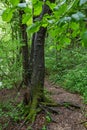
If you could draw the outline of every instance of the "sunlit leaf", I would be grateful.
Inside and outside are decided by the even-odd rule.
[[[64,41],[64,46],[66,46],[70,44],[71,40],[70,38],[66,37],[62,40]]]
[[[40,15],[40,14],[42,10],[42,3],[43,2],[39,1],[37,2],[33,5],[34,7],[34,16],[36,16]]]
[[[28,26],[32,24],[32,16],[31,15],[27,13],[28,14],[24,14],[23,17],[22,22],[23,24],[27,24]]]
[[[10,0],[10,2],[13,6],[17,6],[20,1],[21,0]]]
[[[12,18],[14,10],[10,8],[8,8],[3,12],[2,17],[3,21],[9,22]]]
[[[32,25],[27,28],[28,33],[33,33],[38,31],[40,27],[40,25],[37,21],[37,23],[33,23]]]
[[[46,3],[50,8],[51,10],[55,9],[56,5],[55,3],[50,3],[48,0]]]

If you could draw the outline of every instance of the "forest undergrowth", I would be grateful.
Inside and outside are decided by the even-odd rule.
[[[49,76],[50,81],[51,80],[55,83],[61,86],[67,90],[73,93],[78,93],[82,95],[82,99],[83,98],[85,103],[87,103],[87,48],[82,47],[78,47],[74,46],[76,47],[72,47],[65,49],[63,49],[59,51],[56,51],[55,49],[50,50],[50,55],[46,51],[46,69]],[[55,57],[56,54],[56,59]]]
[[[82,101],[82,100],[78,94],[71,94],[71,93],[66,91],[53,83],[52,83],[46,79],[45,82],[45,94],[51,98],[52,98],[53,101],[57,103],[61,103],[61,106],[57,107],[51,107],[51,110],[56,111],[56,113],[46,113],[43,111],[37,114],[37,116],[33,125],[28,121],[25,123],[24,124],[25,118],[22,114],[21,116],[23,109],[23,107],[21,107],[21,102],[22,104],[23,97],[25,90],[24,88],[20,90],[20,93],[18,93],[17,94],[16,89],[4,89],[0,91],[0,126],[0,130],[37,130],[66,130],[64,129],[71,130],[86,130],[87,126],[87,122],[86,117],[87,117],[87,113],[86,109],[87,107]]]

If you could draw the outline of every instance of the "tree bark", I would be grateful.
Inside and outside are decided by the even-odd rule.
[[[28,45],[28,41],[26,29],[26,25],[24,24],[22,24],[22,16],[24,13],[24,11],[22,10],[19,11],[20,21],[20,29],[21,37],[21,41],[23,44],[22,48],[21,49],[22,53],[22,57],[23,69],[23,81],[26,86],[28,86],[30,81],[29,80],[29,56]]]
[[[34,45],[35,33],[34,33],[32,37],[31,52],[30,51],[29,64],[29,76],[30,82],[31,84],[31,80],[33,69],[33,59],[34,49]]]
[[[32,86],[31,90],[32,92],[32,98],[36,97],[35,96],[35,94],[38,95],[39,99],[37,100],[41,101],[44,100],[44,91],[43,93],[44,89],[44,83],[45,67],[44,52],[45,34],[46,35],[47,28],[42,27],[41,26],[39,30],[36,34],[35,32],[34,44],[34,48],[33,61],[34,59],[33,64],[33,70],[31,82]],[[49,6],[45,4],[45,1],[44,3],[41,14],[40,15],[38,18],[38,20],[42,20],[43,17],[46,13],[50,15],[52,11],[50,10]],[[50,0],[50,2],[54,2],[56,1]]]
[[[35,95],[35,91],[36,92],[39,94],[40,92],[41,95],[39,96],[43,98],[43,94],[44,84],[44,79],[45,69],[44,54],[44,49],[45,37],[46,31],[47,29],[43,27],[41,27],[39,31],[35,34],[34,47],[34,54],[33,58],[34,56],[33,67],[33,71],[31,83],[32,85],[32,97],[36,96]]]

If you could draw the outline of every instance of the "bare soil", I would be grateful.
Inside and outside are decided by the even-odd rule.
[[[63,106],[61,107],[57,107],[58,114],[51,114],[51,116],[53,120],[53,122],[48,123],[47,126],[47,130],[86,130],[87,128],[87,120],[86,116],[87,112],[87,105],[84,104],[82,99],[80,95],[78,94],[73,94],[64,90],[64,89],[58,86],[53,84],[46,80],[45,82],[45,86],[50,93],[51,96],[54,101],[58,103],[69,102],[72,104],[76,104],[80,106],[80,109],[75,109],[77,108]],[[16,89],[10,89],[12,90],[4,89],[0,91],[0,103],[2,102],[4,103],[11,100],[13,102],[14,106],[17,106],[15,105],[23,100],[24,91],[25,92],[26,90],[21,88],[19,96],[17,93]],[[19,127],[23,124],[23,120],[19,122],[15,122],[10,119],[2,117],[0,120],[1,125],[2,123],[3,129],[1,130],[29,130],[28,127],[30,124],[31,123],[25,124],[21,127]],[[32,130],[41,130],[43,125],[47,124],[46,123],[45,114],[46,113],[42,112],[38,114],[35,122],[33,126]],[[8,126],[6,127],[4,127],[4,125],[7,121],[8,122]],[[13,99],[17,98],[16,99],[16,100]],[[5,109],[4,112],[6,112]]]
[[[51,83],[47,81],[45,83],[45,87],[46,85],[48,89],[51,94],[52,99],[58,103],[59,102],[70,102],[70,103],[79,105],[82,108],[78,109],[72,108],[68,108],[64,107],[58,108],[59,112],[59,115],[57,115],[53,114],[53,118],[58,122],[56,123],[51,123],[47,126],[47,130],[86,130],[87,128],[86,122],[84,123],[82,122],[87,120],[85,116],[87,108],[87,106],[84,104],[82,99],[80,95],[76,94],[73,94],[64,90],[64,89]]]

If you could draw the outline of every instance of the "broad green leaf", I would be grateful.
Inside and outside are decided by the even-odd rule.
[[[50,3],[48,0],[46,3],[50,8],[51,10],[55,9],[56,5],[55,3]]]
[[[69,45],[70,45],[71,41],[71,39],[65,36],[64,35],[62,39],[61,37],[59,41],[60,45],[57,46],[65,47]]]
[[[33,5],[34,7],[34,16],[36,16],[40,15],[40,14],[42,10],[42,2],[39,1],[37,2]]]
[[[9,22],[12,18],[14,10],[10,8],[8,8],[3,12],[2,17],[3,21]]]
[[[27,24],[28,26],[32,24],[32,16],[29,15],[31,14],[26,13],[28,14],[24,14],[22,18],[22,22],[23,24]]]
[[[54,11],[54,15],[56,18],[57,19],[58,19],[63,16],[64,16],[65,12],[66,14],[67,8],[67,4],[63,4],[65,5],[61,5],[58,9],[57,11]]]
[[[28,7],[26,7],[25,9],[24,7],[24,12],[27,13],[32,14],[32,8]]]
[[[40,23],[38,21],[37,23],[33,23],[32,25],[27,28],[28,33],[33,33],[38,31],[40,27]]]
[[[48,14],[45,14],[43,17],[42,21],[41,22],[41,26],[46,27],[48,26],[48,19],[50,18]]]
[[[29,17],[28,21],[26,23],[29,27],[32,23],[32,17]]]
[[[87,0],[80,0],[80,6],[86,3],[87,1]]]
[[[71,22],[70,27],[72,30],[77,31],[79,28],[79,23],[73,22]]]
[[[13,6],[17,6],[20,1],[21,0],[10,0],[10,2]]]
[[[80,24],[76,22],[71,22],[70,27],[72,32],[71,35],[74,39],[77,35],[81,34],[80,33]]]
[[[43,27],[47,27],[48,25],[48,23],[44,22],[46,23],[42,23],[41,26]]]
[[[84,44],[84,46],[86,46],[87,48],[87,31],[83,32],[81,37]]]

